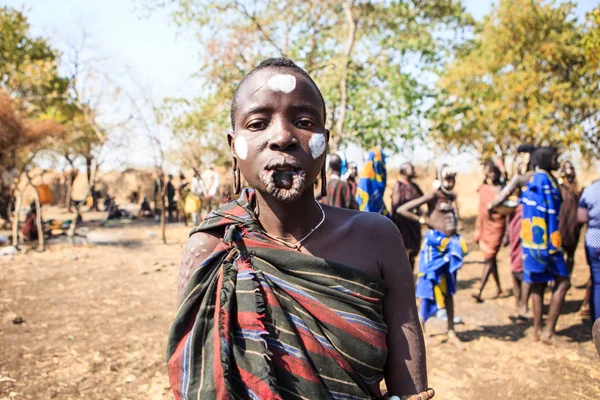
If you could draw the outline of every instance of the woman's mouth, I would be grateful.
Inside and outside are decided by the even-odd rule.
[[[266,191],[274,197],[281,201],[291,201],[298,197],[305,189],[305,181],[306,177],[304,171],[298,163],[293,161],[277,161],[268,164],[260,174],[260,178],[265,185]]]

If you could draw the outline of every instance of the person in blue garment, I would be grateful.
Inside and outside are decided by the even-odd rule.
[[[566,294],[570,286],[569,273],[564,257],[561,234],[559,228],[560,211],[562,199],[558,182],[552,173],[557,167],[558,152],[556,148],[548,146],[539,148],[532,154],[531,162],[535,172],[526,185],[521,195],[520,200],[523,210],[521,237],[522,247],[524,293],[531,289],[534,316],[533,341],[541,340],[545,343],[550,344],[554,343],[555,328]],[[549,281],[555,281],[547,319],[546,326],[543,328],[543,294]]]
[[[360,211],[373,212],[388,216],[388,212],[384,203],[384,195],[386,186],[387,176],[385,155],[378,149],[374,147],[369,151],[368,160],[359,176],[358,186],[357,184],[356,202]]]
[[[421,300],[419,315],[423,326],[429,317],[436,315],[447,320],[448,332],[448,338],[454,344],[460,346],[460,340],[454,330],[455,319],[453,296],[456,291],[457,277],[457,270],[463,266],[463,259],[468,253],[464,238],[458,234],[459,228],[459,213],[454,190],[456,173],[454,169],[444,164],[437,170],[437,178],[434,184],[434,191],[404,204],[397,209],[398,213],[403,217],[429,227],[424,237],[419,259],[419,269],[416,293],[416,297]],[[418,214],[413,211],[426,204],[428,213],[424,216]]]

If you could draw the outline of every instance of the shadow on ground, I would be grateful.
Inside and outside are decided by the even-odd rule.
[[[515,317],[511,317],[511,323],[504,325],[489,325],[481,326],[477,329],[459,332],[458,335],[463,342],[470,342],[485,337],[491,338],[504,341],[510,341],[515,342],[526,337],[526,331],[531,325],[531,321],[523,322],[518,322]]]
[[[479,282],[479,278],[470,278],[472,279],[463,280],[459,280],[457,283],[457,289],[460,290],[468,289],[473,288],[474,285]]]
[[[580,343],[587,342],[592,340],[592,332],[590,328],[590,324],[582,322],[581,324],[575,325],[570,326],[562,330],[555,332],[559,336],[564,336],[569,338],[571,342],[575,342]]]

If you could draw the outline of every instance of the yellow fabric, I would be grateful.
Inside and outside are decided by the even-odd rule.
[[[191,214],[196,212],[200,209],[201,205],[201,201],[199,197],[192,194],[189,194],[185,199],[185,201],[184,210],[186,214]]]
[[[445,296],[446,296],[448,292],[447,285],[447,279],[445,275],[442,275],[440,280],[440,284],[435,286],[434,289],[434,296],[437,306],[439,310],[447,308],[445,306]]]

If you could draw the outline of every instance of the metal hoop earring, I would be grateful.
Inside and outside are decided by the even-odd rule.
[[[326,170],[325,162],[324,160],[321,170],[321,197],[326,197],[327,195],[327,189]]]
[[[237,160],[234,156],[233,161],[233,191],[235,195],[240,194],[241,188],[240,180],[241,181],[240,175],[240,171],[237,164]]]

